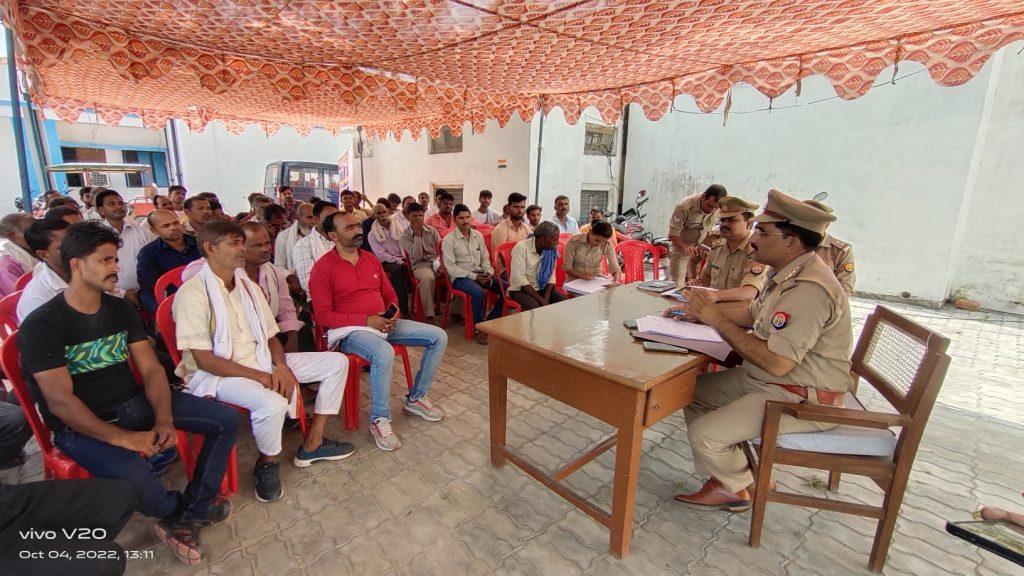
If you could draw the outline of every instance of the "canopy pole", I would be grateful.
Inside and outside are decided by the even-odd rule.
[[[32,132],[33,142],[36,149],[39,165],[45,184],[47,191],[56,189],[54,182],[54,176],[46,169],[49,161],[46,147],[43,140],[42,131],[39,126],[39,122],[33,102],[29,93],[24,94],[28,117],[28,121]]]
[[[534,205],[540,205],[539,197],[541,174],[541,168],[544,124],[545,122],[544,101],[543,96],[540,96],[540,120],[537,150],[536,172],[535,187],[535,196]]]
[[[357,129],[359,139],[358,144],[359,157],[360,175],[360,194],[368,200],[367,193],[365,186],[364,163],[363,157],[364,155],[364,151],[363,130],[362,126],[358,126]]]
[[[23,126],[21,112],[20,91],[18,85],[14,38],[10,27],[5,26],[5,36],[8,65],[8,77],[12,114],[12,125],[14,132],[20,181],[22,190],[22,208],[25,213],[32,214],[32,198],[29,180]]]

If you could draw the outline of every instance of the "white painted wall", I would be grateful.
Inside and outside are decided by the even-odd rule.
[[[964,221],[962,241],[953,272],[951,287],[954,294],[963,294],[980,301],[988,307],[1024,313],[1024,259],[1019,231],[1024,218],[1024,59],[1011,48],[997,55],[992,63],[991,78],[975,151],[975,176],[967,209],[963,213]]]
[[[463,149],[462,153],[428,154],[429,136],[425,130],[418,140],[413,140],[407,131],[401,141],[390,139],[373,142],[373,156],[363,159],[365,182],[365,194],[372,200],[393,193],[403,196],[431,192],[432,187],[463,186],[466,204],[473,210],[478,206],[478,193],[485,188],[493,193],[492,207],[499,212],[511,192],[527,194],[529,189],[529,169],[530,125],[514,116],[504,128],[500,128],[495,120],[488,121],[485,132],[475,135],[467,122],[463,131]],[[354,159],[353,189],[361,187],[359,159]],[[507,168],[498,168],[500,159],[507,160]]]
[[[241,135],[232,135],[218,122],[211,123],[203,132],[192,133],[179,121],[178,128],[184,183],[191,194],[207,191],[216,193],[228,212],[233,213],[249,209],[245,198],[252,192],[262,191],[267,163],[282,160],[320,162],[336,164],[342,152],[350,146],[352,136],[347,132],[334,136],[323,130],[316,129],[303,138],[290,127],[283,127],[270,138],[259,127],[249,126]]]
[[[543,208],[543,219],[550,219],[554,214],[554,198],[564,194],[570,198],[571,214],[579,219],[580,194],[583,189],[609,191],[609,205],[614,209],[621,154],[621,127],[619,127],[616,142],[617,152],[615,156],[609,157],[583,154],[587,122],[603,124],[597,110],[591,107],[585,110],[575,125],[567,124],[561,109],[557,108],[545,117],[542,146],[540,191],[538,204]],[[542,117],[538,114],[534,117],[531,129],[530,175],[530,191],[527,195],[531,204],[537,200],[535,181],[536,175],[536,148],[540,134],[539,127]]]
[[[774,101],[774,112],[742,113],[767,107],[767,99],[748,86],[734,88],[732,112],[725,127],[722,114],[698,114],[690,97],[678,97],[675,111],[656,123],[646,120],[635,106],[631,114],[626,175],[626,206],[640,187],[652,194],[647,224],[657,233],[665,233],[672,206],[682,197],[702,190],[713,181],[725,185],[731,193],[763,204],[767,190],[774,187],[802,199],[826,190],[839,218],[832,231],[855,246],[859,291],[892,295],[907,291],[914,297],[935,302],[945,300],[955,257],[954,235],[969,174],[991,72],[991,62],[973,81],[954,89],[936,87],[925,72],[876,88],[854,102],[837,99],[809,104],[834,95],[832,87],[819,77],[806,79],[799,99],[793,90]],[[1020,108],[1024,102],[1024,65],[1012,46],[1006,49],[1007,60],[1015,60],[1012,74],[1007,66],[999,82],[999,119],[988,122],[990,147],[982,149],[979,187],[1019,190],[1021,136]],[[971,262],[979,268],[963,267],[982,284],[990,286],[983,304],[996,309],[1008,300],[1008,290],[990,265],[976,255]],[[1015,239],[1020,220],[1008,217],[985,223],[992,228],[983,238]],[[1000,270],[1022,269],[1024,262],[1019,250],[1010,250]],[[921,69],[913,63],[902,63],[901,76]],[[969,233],[989,216],[978,211]],[[1011,199],[1008,191],[1002,197],[1001,211]],[[879,76],[880,82],[891,77],[891,69]],[[1016,110],[1016,123],[1006,119]]]

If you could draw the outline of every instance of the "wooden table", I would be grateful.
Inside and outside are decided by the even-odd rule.
[[[620,557],[627,553],[630,545],[643,430],[692,402],[697,373],[709,363],[709,358],[701,354],[682,355],[646,352],[622,324],[648,314],[660,314],[672,301],[637,289],[634,284],[610,288],[595,294],[482,323],[478,327],[489,335],[489,387],[491,462],[497,468],[511,462],[611,530],[610,551]],[[507,379],[521,383],[611,425],[617,432],[582,456],[552,472],[544,471],[506,445]],[[615,473],[611,513],[604,511],[561,481],[611,447],[616,447]]]

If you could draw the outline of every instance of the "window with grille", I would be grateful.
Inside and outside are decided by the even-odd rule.
[[[597,124],[587,123],[585,135],[584,150],[585,155],[616,156],[616,128],[613,126],[605,126]]]
[[[579,207],[580,211],[577,218],[581,225],[585,224],[590,222],[590,210],[594,208],[600,209],[604,214],[607,210],[608,198],[609,191],[605,190],[582,190],[580,200]]]
[[[169,186],[166,158],[165,152],[124,150],[121,155],[125,163],[142,164],[149,165],[151,169],[149,175],[138,173],[126,173],[127,186],[131,188],[143,187],[148,185],[150,177],[157,186],[164,187]]]
[[[105,149],[100,148],[67,147],[61,146],[61,154],[63,162],[71,163],[78,162],[93,162],[106,163]],[[83,173],[66,173],[67,183],[69,187],[82,187],[86,185]]]
[[[441,135],[437,138],[431,138],[429,144],[429,154],[460,153],[463,151],[463,139],[462,135],[454,136],[448,126],[444,126],[441,130]]]

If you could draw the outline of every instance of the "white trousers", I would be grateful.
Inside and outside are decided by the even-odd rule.
[[[262,454],[270,456],[279,454],[282,449],[282,430],[289,403],[285,397],[248,378],[236,377],[223,377],[218,383],[216,399],[243,407],[250,411],[253,432],[258,450]],[[314,410],[315,414],[338,414],[341,407],[348,371],[348,359],[344,354],[334,352],[285,353],[286,362],[300,384],[320,382]]]

